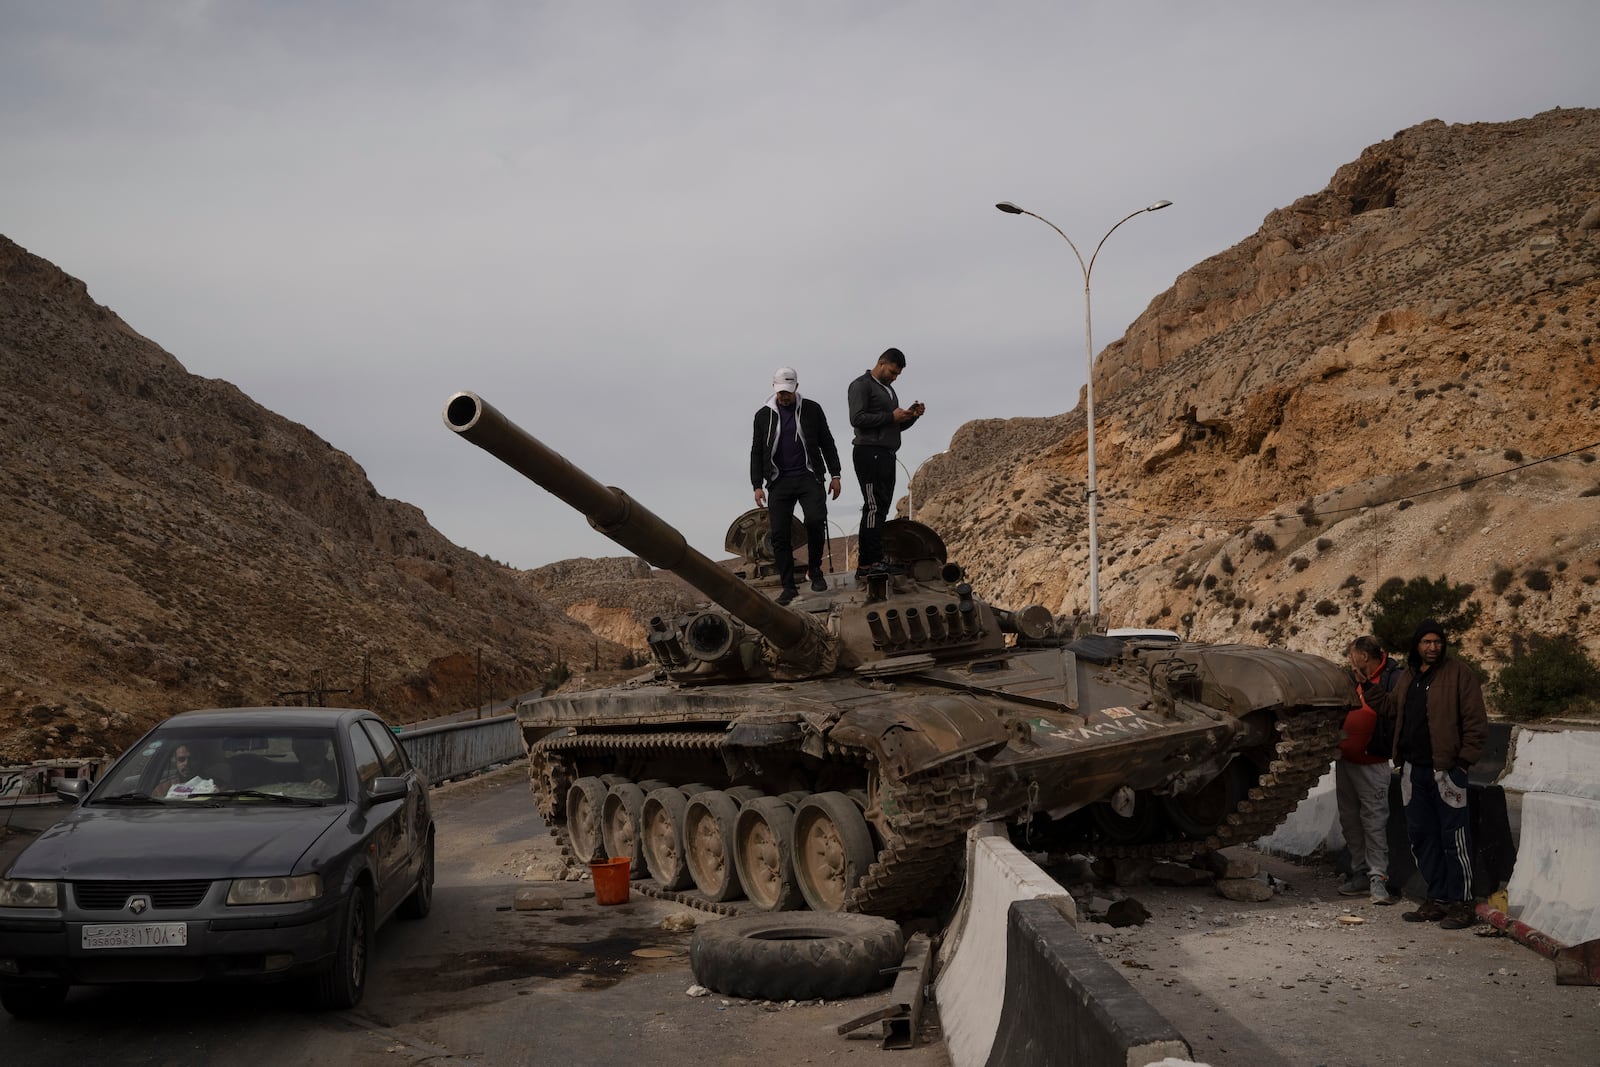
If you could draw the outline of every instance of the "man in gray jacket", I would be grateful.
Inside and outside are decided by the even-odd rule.
[[[893,385],[907,362],[901,350],[892,347],[882,352],[873,368],[851,382],[848,391],[849,416],[853,432],[853,464],[863,495],[862,517],[858,534],[858,576],[883,570],[882,526],[893,504],[896,458],[902,432],[911,427],[925,410],[920,400],[902,409]]]
[[[800,398],[796,371],[786,367],[775,372],[772,397],[755,415],[750,460],[750,475],[756,505],[768,507],[771,542],[782,585],[777,602],[785,606],[798,596],[791,532],[796,503],[801,507],[808,540],[807,569],[813,591],[827,590],[822,564],[827,525],[826,500],[822,481],[825,467],[832,478],[827,488],[834,500],[840,496],[840,459],[823,410],[815,401]]]

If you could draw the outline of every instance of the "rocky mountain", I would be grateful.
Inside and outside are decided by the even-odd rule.
[[[84,284],[0,236],[0,762],[117,751],[160,717],[188,707],[302,702],[308,698],[372,706],[403,722],[534,688],[565,663],[615,665],[626,651],[571,620],[520,573],[457,547],[431,528],[418,508],[379,496],[357,463],[306,429],[265,410],[227,382],[198,378],[90,296]]]
[[[1557,110],[1509,123],[1453,125],[1432,121],[1401,131],[1337,171],[1326,188],[1269,214],[1256,234],[1183,273],[1097,360],[1094,376],[1100,519],[1102,609],[1112,625],[1170,625],[1205,640],[1273,643],[1333,655],[1365,628],[1361,609],[1384,579],[1423,576],[1473,585],[1484,612],[1465,649],[1487,667],[1505,661],[1514,635],[1572,633],[1600,656],[1600,303],[1600,110]],[[980,587],[1013,606],[1036,602],[1066,613],[1087,610],[1086,436],[1082,406],[1059,418],[985,421],[961,427],[947,453],[924,465],[914,488],[918,519],[938,528]]]

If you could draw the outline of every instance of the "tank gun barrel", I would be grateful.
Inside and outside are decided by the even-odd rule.
[[[475,393],[463,391],[451,396],[444,411],[444,422],[451,431],[476,445],[586,516],[593,528],[654,567],[670,570],[760,633],[791,662],[811,658],[817,640],[807,619],[760,595],[702,553],[689,546],[680,531],[618,489],[601,484],[515,424]]]

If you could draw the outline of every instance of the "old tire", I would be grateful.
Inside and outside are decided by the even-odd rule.
[[[746,898],[759,909],[769,912],[787,911],[803,907],[804,899],[794,876],[792,857],[794,816],[792,806],[777,798],[763,797],[751,801],[740,809],[735,825],[735,864]]]
[[[693,879],[686,861],[683,828],[687,801],[679,789],[670,786],[655,790],[647,795],[641,813],[641,834],[644,856],[652,876],[663,889],[677,891],[688,888]]]
[[[366,885],[356,885],[346,901],[340,935],[332,967],[316,977],[315,994],[317,1003],[323,1008],[343,1010],[355,1007],[362,999],[370,965],[373,930],[370,893]]]
[[[602,807],[602,839],[608,856],[614,859],[629,858],[631,879],[641,879],[647,875],[640,830],[645,793],[640,787],[629,782],[612,785]]]
[[[9,1014],[18,1019],[42,1018],[55,1013],[63,1006],[70,987],[64,983],[40,983],[27,985],[0,985],[0,1006]]]
[[[751,999],[778,1001],[846,998],[878,990],[891,983],[904,955],[904,941],[898,925],[891,920],[859,914],[791,912],[723,919],[697,926],[691,942],[690,964],[696,982],[719,993]]]
[[[792,857],[796,878],[806,901],[812,910],[820,912],[844,911],[850,893],[866,874],[875,856],[870,831],[860,809],[842,792],[826,792],[811,795],[797,807],[794,820]]]
[[[424,847],[421,870],[411,893],[402,903],[396,913],[401,919],[416,920],[425,918],[431,912],[435,877],[435,845],[433,836],[431,832]]]
[[[575,781],[568,789],[566,805],[566,824],[574,859],[581,864],[586,864],[595,859],[597,851],[603,852],[604,846],[601,831],[602,811],[609,787],[598,777],[584,777]],[[602,854],[601,859],[608,858]]]
[[[735,825],[739,811],[738,803],[725,792],[713,790],[689,798],[684,817],[685,858],[695,885],[708,899],[717,902],[731,901],[743,894],[735,863]]]

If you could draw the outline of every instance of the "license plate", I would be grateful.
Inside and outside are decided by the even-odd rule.
[[[103,949],[165,947],[181,947],[187,945],[187,923],[132,924],[91,924],[83,926],[81,937],[82,948],[86,950]]]

